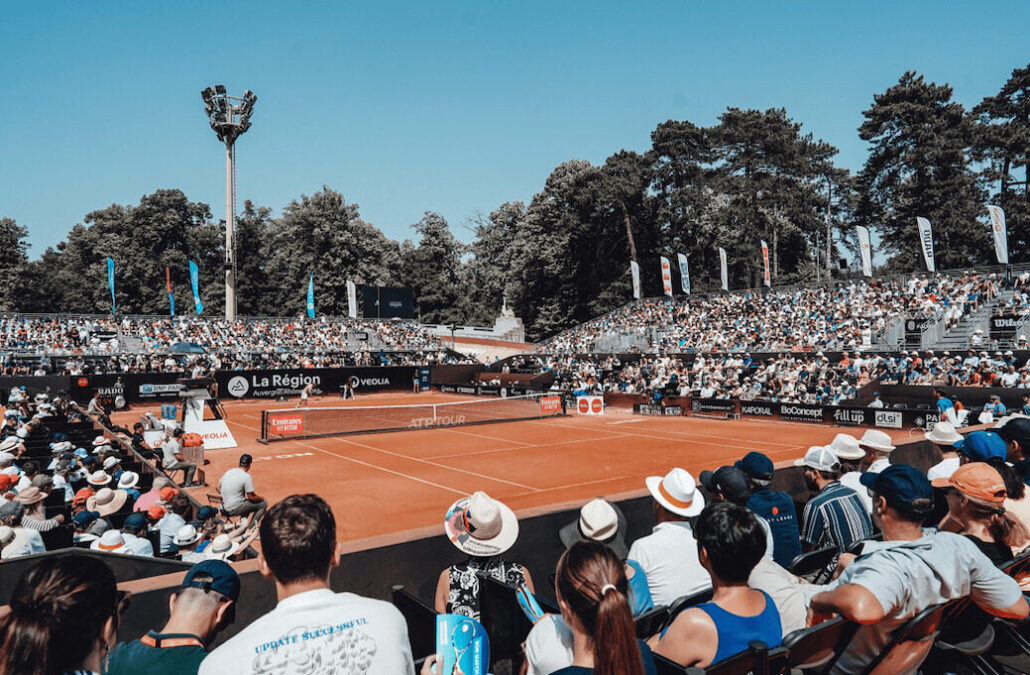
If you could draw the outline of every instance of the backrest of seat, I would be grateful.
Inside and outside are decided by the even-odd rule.
[[[832,564],[838,553],[836,546],[828,546],[801,555],[794,559],[789,568],[790,572],[797,576],[806,578],[813,583],[822,583],[826,581],[822,577],[828,576]]]
[[[654,653],[654,659],[656,666],[656,671],[657,675],[683,675],[687,674],[694,675],[697,673],[704,673],[703,669],[685,667],[665,657]]]
[[[714,592],[709,588],[691,595],[683,596],[675,600],[669,605],[666,623],[660,628],[663,629],[672,623],[679,614],[686,609],[703,603],[711,600]]]
[[[401,586],[393,586],[391,593],[391,600],[401,613],[407,624],[409,640],[413,654],[417,657],[435,653],[436,649],[436,614],[435,610],[408,592]]]
[[[515,588],[486,575],[478,574],[480,586],[480,619],[490,639],[491,666],[494,662],[511,659],[515,667],[521,663],[521,646],[532,626],[518,604]]]
[[[944,622],[967,604],[968,598],[963,597],[926,608],[895,631],[891,641],[863,671],[863,675],[890,675],[915,669],[925,660]]]
[[[645,639],[660,632],[662,628],[667,622],[669,613],[669,608],[663,605],[651,609],[638,616],[634,619],[636,634],[639,639]]]
[[[853,637],[859,626],[840,616],[814,626],[792,632],[784,639],[783,644],[789,651],[788,665],[793,668],[808,669],[827,666],[834,662]]]
[[[769,651],[764,642],[752,642],[748,649],[726,658],[719,662],[708,666],[704,670],[705,675],[769,675],[768,664]]]

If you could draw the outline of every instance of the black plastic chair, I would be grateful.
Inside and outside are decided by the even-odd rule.
[[[696,667],[686,668],[683,672],[689,675],[780,675],[786,667],[788,656],[788,650],[780,647],[770,651],[764,642],[757,641],[750,643],[748,649],[704,668]]]
[[[822,584],[827,582],[832,575],[835,561],[839,554],[838,549],[834,546],[829,546],[802,554],[794,559],[788,569],[796,576],[802,577],[814,584]]]
[[[416,658],[422,658],[436,652],[436,618],[437,614],[434,609],[405,590],[403,586],[397,585],[392,587],[391,599],[406,621],[412,653]]]
[[[682,596],[676,599],[669,605],[667,619],[664,625],[660,627],[659,632],[669,626],[682,611],[689,608],[711,600],[713,596],[713,589],[709,588],[690,595]]]
[[[964,597],[926,608],[895,631],[890,641],[864,669],[861,675],[887,675],[917,668],[925,661],[944,623],[962,609],[969,600]]]
[[[511,661],[511,672],[519,672],[523,658],[522,645],[532,627],[531,623],[519,606],[516,595],[516,588],[485,575],[477,575],[480,585],[480,620],[490,639],[491,672],[496,672],[493,668],[498,661]]]
[[[794,631],[784,638],[783,646],[789,650],[788,667],[801,669],[807,672],[823,673],[828,672],[852,639],[860,626],[839,616],[811,627]]]
[[[660,632],[664,626],[668,624],[669,608],[663,605],[651,609],[641,614],[634,619],[636,634],[639,639],[646,639]]]

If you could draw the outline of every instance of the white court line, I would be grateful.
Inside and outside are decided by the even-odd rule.
[[[609,422],[606,422],[606,424],[613,425],[640,423],[644,421],[643,419],[627,419],[625,420],[621,420]]]
[[[560,445],[575,443],[606,440],[612,438],[628,437],[631,434],[606,435],[605,436],[554,442],[537,444],[528,444],[521,446],[513,446],[463,453],[458,453],[445,455],[431,456],[427,459],[435,459],[471,456],[499,452],[517,450],[522,450],[533,448],[550,447]]]
[[[700,443],[707,442],[693,439],[707,438],[722,441],[734,440],[744,443],[753,443],[780,446],[785,449],[791,449],[805,446],[779,442],[759,440],[699,433],[689,431],[659,430],[648,428],[643,431],[649,432],[655,438],[664,440],[683,440]],[[730,447],[753,450],[754,447],[735,445],[723,442],[718,444],[723,447]],[[635,430],[629,433],[640,436],[648,436],[646,434]],[[674,438],[658,436],[653,434],[672,434]],[[587,428],[598,430],[604,430],[601,428],[588,426]],[[795,423],[784,422],[790,425]],[[687,439],[682,439],[685,435]]]
[[[514,439],[503,438],[474,433],[451,427],[451,428],[444,427],[438,430],[441,431],[464,434],[469,436],[492,440],[514,443],[521,443],[527,446],[533,446],[534,444]]]
[[[705,440],[690,438],[685,438],[681,436],[663,436],[654,434],[664,432],[644,433],[635,430],[627,434],[620,434],[624,436],[629,435],[645,438],[650,438],[658,440],[673,442],[698,444],[745,450],[755,450],[754,446],[748,446],[732,444],[723,442],[719,443],[715,443],[709,440]],[[585,426],[585,428],[597,431],[608,431],[604,427],[590,426]],[[784,450],[803,447],[801,446],[791,446],[784,444],[777,445],[785,445]],[[720,437],[711,436],[720,440],[725,440]]]
[[[393,470],[352,458],[320,448],[298,440],[293,442],[326,454],[351,462],[374,469],[412,480],[441,489],[464,496],[468,496],[468,493],[460,490],[439,484],[416,476]]]

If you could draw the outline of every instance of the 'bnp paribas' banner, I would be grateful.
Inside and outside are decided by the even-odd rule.
[[[935,272],[935,262],[933,238],[931,223],[928,219],[921,217],[917,217],[917,222],[920,244],[923,255],[928,271]]]

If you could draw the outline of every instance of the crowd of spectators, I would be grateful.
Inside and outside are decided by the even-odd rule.
[[[906,314],[942,318],[949,327],[998,293],[1000,280],[993,274],[966,273],[961,275],[928,277],[915,275],[906,280],[849,281],[827,286],[762,292],[754,290],[718,295],[643,300],[557,335],[548,344],[548,350],[560,353],[591,353],[602,338],[612,335],[627,335],[646,340],[646,351],[685,352],[857,350],[871,346],[876,336]]]

